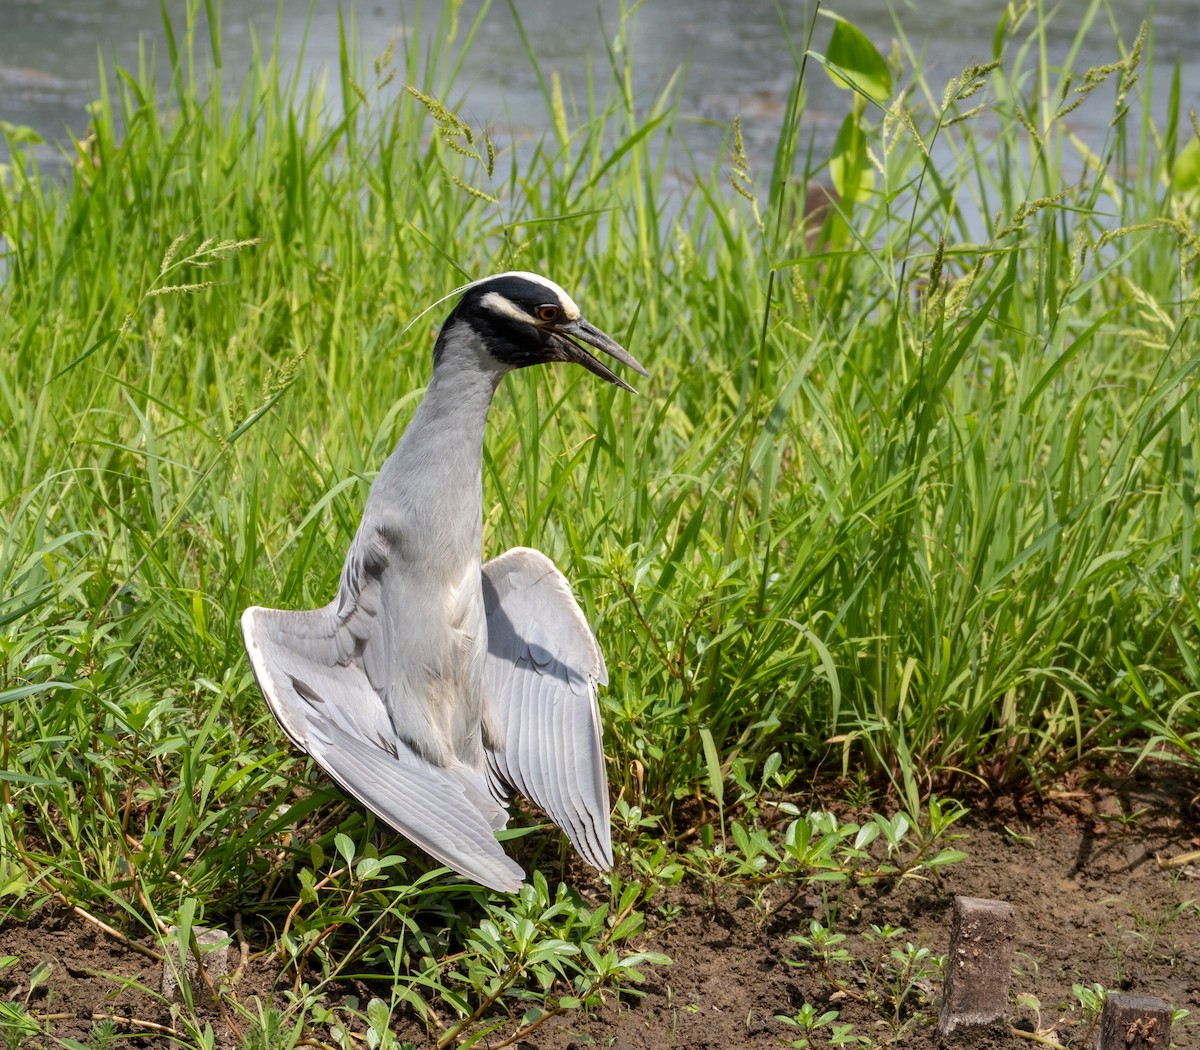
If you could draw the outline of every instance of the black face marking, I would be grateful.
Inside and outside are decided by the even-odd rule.
[[[443,336],[456,324],[466,323],[481,336],[489,353],[498,360],[515,369],[559,360],[563,357],[553,342],[552,330],[546,326],[556,319],[567,319],[564,304],[558,302],[554,290],[544,284],[514,275],[504,275],[468,289],[443,326]],[[492,293],[508,301],[523,316],[518,318],[488,305],[485,300]]]
[[[550,333],[543,329],[486,309],[471,317],[470,324],[481,335],[490,354],[497,359],[515,368],[519,368],[544,363],[556,359],[552,346]]]

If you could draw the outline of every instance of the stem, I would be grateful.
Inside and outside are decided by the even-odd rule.
[[[453,1042],[461,1031],[474,1024],[503,994],[511,985],[523,968],[521,961],[514,961],[508,968],[499,982],[495,991],[483,999],[473,1013],[467,1018],[447,1030],[435,1045],[435,1050],[443,1050]]]
[[[129,1016],[92,1011],[89,1019],[96,1022],[109,1022],[127,1028],[137,1028],[144,1029],[146,1033],[130,1032],[125,1038],[134,1038],[141,1034],[149,1033],[162,1034],[179,1039],[183,1039],[183,1034],[175,1029],[165,1025]],[[79,1018],[77,1013],[52,1013],[35,1015],[36,1019],[41,1023]]]
[[[666,667],[669,673],[674,673],[672,657],[667,652],[654,633],[653,629],[643,613],[631,589],[622,575],[617,578],[618,585],[629,603],[634,615],[644,630],[653,647]]]
[[[509,1036],[497,1043],[492,1045],[492,1050],[502,1050],[516,1042],[525,1039],[546,1021],[553,1017],[560,1015],[563,1011],[561,1007],[556,1007],[545,1010],[542,1015],[525,1027],[520,1027]]]
[[[289,911],[279,940],[281,953],[283,942],[289,931],[292,922],[303,905],[304,899],[300,897]],[[334,879],[339,877],[346,872],[347,868],[343,867],[327,876],[313,886],[313,892],[324,888]]]
[[[226,1008],[224,997],[217,989],[207,971],[207,967],[196,936],[194,927],[189,927],[188,948],[197,968],[199,974],[214,1003],[220,1012],[224,1021],[240,1044],[243,1040],[242,1032]],[[187,980],[185,975],[182,980]]]
[[[110,925],[78,906],[72,903],[61,890],[54,888],[54,894],[61,903],[79,917],[96,926],[109,936],[117,940],[129,948],[159,963],[163,961],[164,956],[158,952],[133,940]]]
[[[1047,1036],[1037,1032],[1028,1032],[1014,1027],[1010,1027],[1009,1031],[1011,1035],[1031,1041],[1047,1047],[1055,1048],[1055,1050],[1066,1050],[1068,1049],[1051,1036]]]

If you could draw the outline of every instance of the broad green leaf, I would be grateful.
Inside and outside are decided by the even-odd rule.
[[[52,971],[52,964],[48,961],[43,960],[36,965],[31,971],[28,978],[29,992],[31,993],[37,988],[47,981]]]
[[[937,855],[926,862],[926,867],[934,867],[947,864],[957,863],[967,858],[968,854],[960,850],[947,848],[940,851]]]
[[[81,688],[73,683],[62,681],[48,681],[44,682],[26,685],[0,691],[0,705],[24,699],[46,690],[76,690]]]
[[[1186,191],[1200,187],[1200,139],[1193,137],[1179,153],[1176,159],[1173,175],[1174,186],[1177,190]]]
[[[367,1018],[371,1026],[376,1029],[386,1029],[391,1019],[390,1011],[386,1003],[378,998],[372,998],[367,1007]]]
[[[644,916],[641,912],[635,911],[625,917],[619,925],[614,928],[610,936],[610,941],[616,943],[633,936],[642,930],[645,920]]]
[[[848,114],[844,120],[837,136],[830,162],[830,174],[835,188],[844,201],[862,201],[868,199],[874,187],[874,170],[868,161],[864,134],[854,114]]]
[[[315,881],[315,877],[312,870],[307,868],[301,868],[298,872],[300,884],[300,899],[307,903],[317,903],[318,897],[314,889]]]
[[[622,960],[622,965],[639,965],[643,963],[648,963],[652,965],[671,965],[674,961],[664,953],[651,951],[641,951]]]
[[[723,776],[720,762],[711,730],[706,726],[699,729],[704,754],[707,774],[711,791],[719,809],[723,809],[724,789]]]
[[[865,34],[850,22],[829,12],[822,12],[835,21],[827,51],[825,68],[835,86],[843,89],[858,90],[879,104],[886,102],[892,95],[892,77],[886,62]]]
[[[381,867],[380,862],[374,858],[366,857],[359,861],[355,869],[356,877],[360,880],[367,880],[376,877]]]
[[[41,144],[45,141],[41,135],[31,127],[24,125],[18,125],[0,119],[0,134],[7,138],[12,145]]]
[[[854,841],[854,849],[859,850],[863,850],[878,836],[880,828],[876,823],[867,823],[861,827]]]

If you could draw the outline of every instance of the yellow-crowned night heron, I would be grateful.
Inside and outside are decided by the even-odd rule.
[[[347,554],[336,599],[320,609],[297,612],[251,607],[242,616],[243,637],[259,686],[283,730],[347,792],[442,863],[487,886],[511,892],[520,887],[525,872],[504,853],[493,833],[507,824],[506,802],[515,789],[539,806],[565,831],[583,858],[602,871],[611,867],[609,806],[596,687],[608,681],[602,655],[566,580],[546,556],[521,547],[481,564],[483,434],[493,393],[507,371],[540,363],[573,361],[627,391],[633,389],[580,344],[586,343],[645,375],[645,369],[620,345],[583,319],[574,301],[558,285],[533,273],[511,271],[470,284],[442,327],[434,348],[433,374],[422,403],[370,489],[362,520]]]

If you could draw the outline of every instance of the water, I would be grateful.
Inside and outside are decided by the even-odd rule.
[[[759,163],[770,159],[794,67],[773,0],[647,0],[635,17],[635,87],[647,107],[680,68],[686,71],[681,94],[682,137],[704,162],[722,150],[733,115],[742,113],[748,150]],[[0,0],[0,120],[31,127],[48,141],[39,152],[52,158],[87,128],[87,103],[97,95],[97,55],[136,67],[139,34],[155,47],[160,60],[166,51],[157,2],[141,0]],[[490,9],[455,87],[464,117],[523,139],[545,130],[546,108],[508,5],[498,2]],[[519,0],[518,7],[528,37],[547,74],[556,70],[581,102],[586,96],[589,61],[603,87],[608,63],[605,45],[616,34],[618,6],[608,0]],[[913,52],[925,55],[923,71],[934,94],[968,62],[989,60],[1000,3],[995,0],[943,0],[938,4],[897,0],[901,23]],[[1121,39],[1131,44],[1142,18],[1152,17],[1155,38],[1153,67],[1148,72],[1150,106],[1158,123],[1165,118],[1171,70],[1177,60],[1181,63],[1184,113],[1200,106],[1200,0],[1162,0],[1153,6],[1119,0],[1113,12]],[[250,56],[252,27],[264,41],[273,38],[276,5],[252,0],[224,0],[224,66],[231,85]],[[415,0],[366,1],[355,10],[364,55],[377,54],[414,19]],[[810,66],[805,127],[821,147],[831,141],[848,103],[819,70]],[[315,0],[304,61],[306,73],[337,69],[337,0]],[[864,30],[886,56],[896,36],[891,16],[878,0],[848,0],[836,9]],[[1048,33],[1052,60],[1063,61],[1087,2],[1063,0]],[[1096,21],[1074,66],[1079,72],[1119,57],[1104,13]],[[308,3],[285,0],[281,52],[294,65],[304,32]],[[1094,145],[1102,141],[1111,109],[1095,98],[1071,117],[1079,136]],[[799,48],[805,28],[805,4],[783,1],[788,26]],[[468,0],[460,16],[464,31],[480,8],[480,0]],[[820,20],[813,48],[823,50],[830,23]],[[436,23],[437,5],[429,3],[425,23]],[[183,3],[168,0],[179,25]]]

